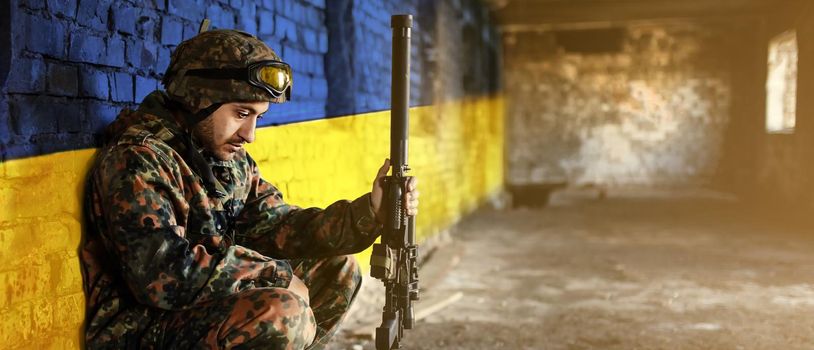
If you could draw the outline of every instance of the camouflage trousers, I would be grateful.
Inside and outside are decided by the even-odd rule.
[[[277,288],[260,288],[247,290],[203,307],[173,313],[166,319],[160,348],[175,349],[205,348],[210,349],[322,349],[337,331],[340,322],[348,310],[361,285],[361,273],[353,255],[319,259],[290,260],[295,275],[301,278],[309,290],[310,306],[287,289]]]

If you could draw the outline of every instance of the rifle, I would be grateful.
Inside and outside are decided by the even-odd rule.
[[[371,276],[381,280],[385,284],[386,294],[381,326],[376,328],[375,342],[377,350],[399,349],[404,329],[412,329],[414,324],[414,314],[412,302],[418,300],[417,246],[415,242],[415,217],[405,215],[404,201],[403,197],[409,177],[405,174],[410,170],[408,163],[409,104],[410,44],[412,15],[395,15],[390,18],[393,33],[392,52],[391,129],[390,156],[393,175],[384,178],[384,190],[385,225],[380,244],[374,244],[371,259]]]

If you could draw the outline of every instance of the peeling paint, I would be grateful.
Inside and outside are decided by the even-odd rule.
[[[628,26],[625,45],[621,53],[591,54],[573,54],[556,47],[541,47],[536,55],[520,45],[551,44],[552,40],[526,40],[507,47],[506,87],[509,100],[508,181],[513,184],[567,182],[571,184],[632,185],[693,184],[705,183],[714,175],[719,160],[723,133],[729,119],[730,85],[718,43],[722,35],[706,28],[686,25],[660,26]],[[547,31],[539,37],[554,35]],[[513,51],[526,53],[519,57]]]

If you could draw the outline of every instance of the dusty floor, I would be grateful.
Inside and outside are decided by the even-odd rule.
[[[423,284],[423,302],[435,302],[461,291],[463,297],[448,307],[423,319],[404,339],[403,349],[814,349],[814,235],[803,230],[787,228],[740,208],[734,200],[701,191],[621,191],[599,201],[592,191],[564,191],[553,197],[551,206],[543,209],[483,210],[463,221],[452,234],[454,242],[441,250],[448,252],[429,260],[427,270],[445,271]],[[348,325],[334,345],[335,349],[373,349],[370,341],[348,334],[365,321]],[[379,319],[376,311],[356,311],[353,319]],[[374,303],[361,302],[360,309],[370,309]]]

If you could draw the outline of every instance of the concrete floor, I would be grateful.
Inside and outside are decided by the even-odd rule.
[[[549,207],[542,209],[482,210],[462,222],[453,233],[454,242],[428,262],[446,272],[423,283],[423,302],[433,302],[462,291],[463,299],[420,321],[415,329],[407,332],[402,348],[406,349],[814,349],[814,235],[743,209],[733,199],[703,191],[611,191],[606,199],[598,199],[595,192],[570,190],[555,194]],[[344,333],[334,345],[336,349],[372,349],[370,342]],[[376,313],[357,312],[355,318],[379,318]]]

